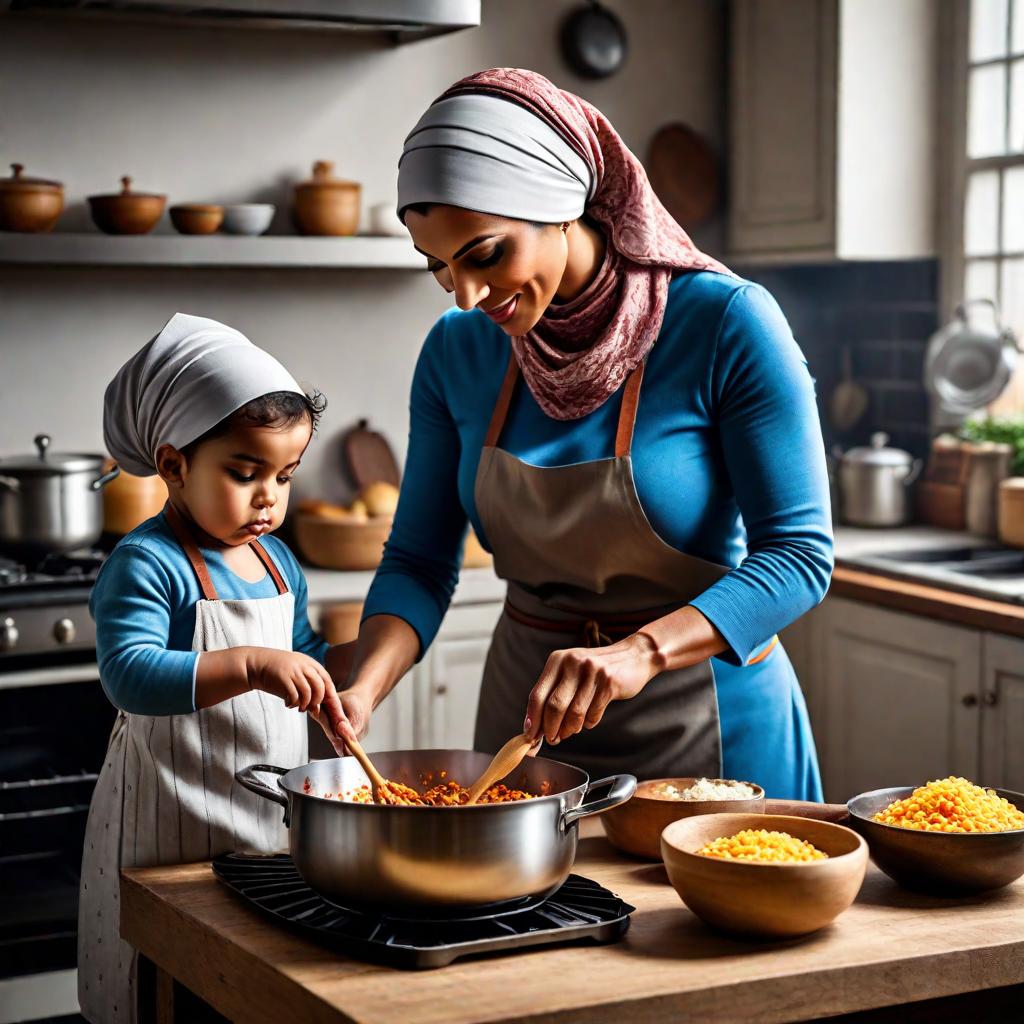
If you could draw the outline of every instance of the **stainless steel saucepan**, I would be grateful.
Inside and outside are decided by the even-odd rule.
[[[238,772],[235,779],[247,789],[284,807],[291,857],[305,881],[327,899],[343,906],[415,916],[444,916],[523,897],[546,898],[564,881],[572,869],[577,845],[578,820],[624,803],[635,793],[636,778],[622,774],[591,783],[585,771],[543,757],[529,758],[503,781],[508,786],[546,795],[528,800],[461,807],[396,806],[345,802],[320,795],[352,791],[368,782],[354,756],[318,761],[291,770],[256,764]],[[467,786],[490,764],[490,755],[472,751],[439,749],[374,753],[373,763],[386,778],[422,790],[425,777],[441,782],[440,773]],[[275,787],[260,778],[260,773],[278,775]]]

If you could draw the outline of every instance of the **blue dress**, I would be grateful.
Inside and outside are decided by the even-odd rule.
[[[764,288],[736,278],[704,271],[683,273],[672,282],[662,330],[648,360],[638,407],[632,453],[636,490],[647,517],[660,536],[677,550],[735,568],[692,602],[721,632],[729,647],[713,661],[719,699],[724,767],[727,777],[756,779],[773,798],[821,799],[820,780],[806,709],[793,669],[780,644],[756,666],[745,664],[773,635],[819,602],[826,592],[832,568],[832,537],[824,453],[811,375],[781,311]],[[461,544],[469,521],[486,547],[488,540],[476,513],[473,490],[481,447],[509,356],[509,338],[481,312],[452,310],[441,317],[425,341],[413,382],[409,450],[395,526],[367,598],[364,615],[391,613],[409,622],[426,650],[440,625],[457,578]],[[502,436],[502,447],[522,460],[538,466],[558,466],[612,457],[621,392],[580,420],[560,421],[546,417],[524,386],[517,390]]]

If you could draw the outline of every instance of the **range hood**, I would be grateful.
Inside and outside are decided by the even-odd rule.
[[[0,0],[0,12],[45,14],[118,15],[129,17],[241,23],[271,27],[295,27],[354,30],[391,33],[398,42],[479,26],[481,0]]]

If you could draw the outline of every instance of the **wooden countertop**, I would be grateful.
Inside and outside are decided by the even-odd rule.
[[[840,557],[836,562],[829,591],[830,594],[975,628],[1024,638],[1024,605],[990,599],[926,584],[890,577],[863,567],[848,565]]]
[[[624,859],[605,840],[597,820],[585,821],[575,871],[599,881],[636,906],[630,930],[619,944],[531,951],[456,964],[433,971],[406,972],[349,960],[271,923],[216,880],[207,864],[128,870],[122,874],[122,930],[125,938],[156,964],[239,1024],[280,1021],[445,1024],[521,1021],[595,1024],[618,1015],[632,1022],[682,1020],[706,1022],[779,1022],[809,1019],[1024,982],[1024,880],[985,897],[941,900],[905,892],[871,866],[857,902],[829,928],[803,940],[759,944],[713,934],[682,905],[660,866]]]

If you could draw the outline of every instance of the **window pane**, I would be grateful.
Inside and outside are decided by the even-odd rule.
[[[1011,48],[1013,53],[1024,53],[1024,0],[1015,0],[1013,16],[1013,28]]]
[[[1011,94],[1009,150],[1019,152],[1024,151],[1024,60],[1017,60],[1011,66]],[[1018,0],[1020,7],[1024,11],[1024,0]]]
[[[1008,7],[1007,0],[972,0],[971,6],[970,61],[980,61],[1006,55]]]
[[[999,217],[999,171],[985,171],[972,174],[968,180],[964,230],[965,240],[965,251],[968,256],[994,254],[999,251],[998,227]]]
[[[969,261],[966,266],[964,292],[963,297],[964,301],[985,298],[997,300],[997,285],[996,262],[991,260],[980,260],[978,261]]]
[[[973,158],[1004,154],[1005,149],[1005,114],[1006,64],[976,68],[970,72],[968,124],[968,155]]]
[[[1009,259],[1002,262],[1000,306],[1003,324],[1012,327],[1019,337],[1024,337],[1024,259]]]
[[[1008,168],[1004,173],[1003,188],[1003,229],[1002,250],[1006,252],[1024,253],[1024,166]]]

